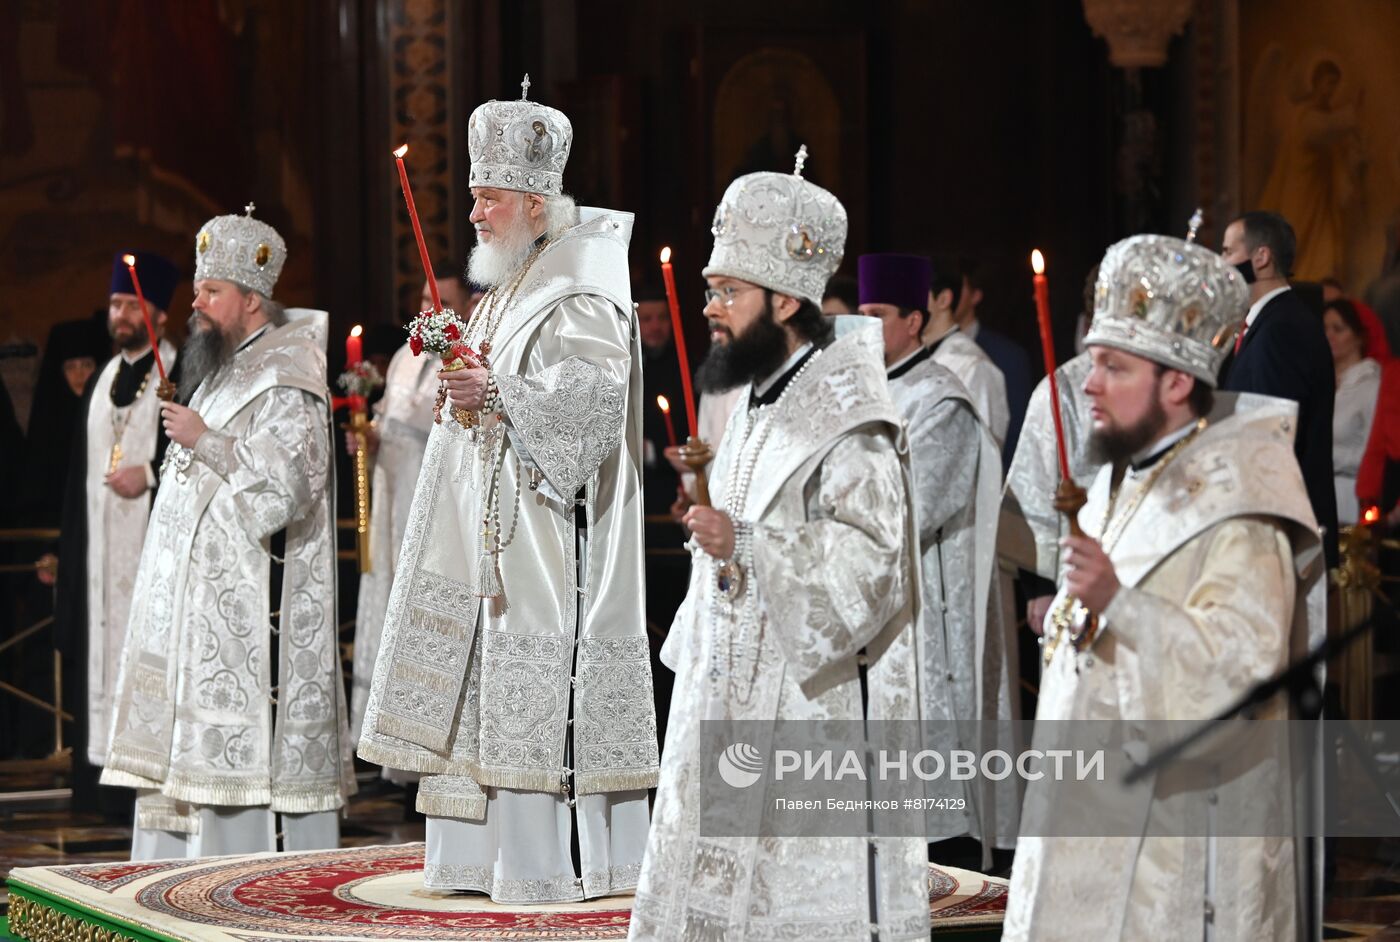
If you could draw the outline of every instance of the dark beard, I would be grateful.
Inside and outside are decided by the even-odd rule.
[[[109,334],[116,345],[121,351],[132,352],[148,345],[148,336],[143,328],[130,332],[124,339],[118,336],[113,326],[109,323]]]
[[[787,357],[785,332],[774,318],[771,302],[767,300],[758,318],[741,334],[732,335],[728,344],[712,346],[697,372],[697,382],[703,392],[716,393],[732,389],[749,382],[766,378],[779,368]]]
[[[1128,427],[1091,432],[1087,447],[1087,455],[1094,464],[1111,463],[1116,466],[1123,464],[1163,435],[1167,422],[1167,417],[1160,400],[1155,395],[1148,411],[1139,421]]]
[[[199,386],[229,360],[232,352],[226,337],[217,324],[197,312],[190,318],[190,332],[186,342],[179,355],[180,377],[178,393],[180,401],[187,404]]]

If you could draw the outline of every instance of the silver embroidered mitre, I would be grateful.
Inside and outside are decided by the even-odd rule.
[[[1239,272],[1217,254],[1200,245],[1163,235],[1138,235],[1111,245],[1101,261],[1094,294],[1094,317],[1084,344],[1115,347],[1189,374],[1215,387],[1220,365],[1249,306],[1249,292]]]
[[[819,306],[828,281],[841,263],[848,229],[847,212],[834,195],[800,176],[807,154],[805,145],[799,150],[794,173],[758,172],[739,177],[729,185],[714,216],[712,231],[715,242],[704,276],[727,276],[759,285],[777,292],[810,301]]]
[[[562,195],[562,175],[572,146],[572,127],[568,118],[559,110],[528,100],[529,78],[526,74],[521,99],[510,101],[491,100],[478,107],[469,118],[467,140],[470,159],[469,181],[470,187],[495,187],[547,195]]]
[[[273,227],[252,217],[254,205],[249,203],[243,216],[229,215],[215,217],[202,226],[196,237],[194,280],[212,279],[230,281],[270,298],[287,256],[286,243]]]

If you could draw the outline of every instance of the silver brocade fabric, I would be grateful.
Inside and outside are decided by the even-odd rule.
[[[1122,349],[1171,368],[1183,370],[1214,387],[1221,364],[1248,309],[1249,291],[1237,269],[1208,248],[1176,238],[1158,235],[1138,235],[1111,245],[1101,261],[1094,293],[1094,316],[1084,342],[1088,346],[1099,344]]]
[[[433,426],[433,411],[438,385],[439,358],[427,353],[415,357],[406,344],[395,353],[385,374],[385,391],[377,406],[376,423],[380,434],[371,478],[370,571],[361,574],[357,603],[350,719],[352,737],[358,741],[380,643],[397,561],[411,513],[415,487],[422,467],[429,434]]]
[[[548,195],[563,194],[562,177],[572,144],[573,132],[569,119],[560,111],[537,102],[526,100],[493,100],[480,105],[471,115],[468,122],[469,179],[471,187],[494,187]]]
[[[102,782],[160,790],[169,797],[202,805],[270,805],[274,810],[301,813],[339,808],[354,788],[334,614],[335,562],[325,370],[326,314],[289,309],[287,325],[265,333],[198,388],[190,404],[209,425],[188,462],[167,461],[140,564],[118,685],[112,740]],[[270,538],[286,529],[282,599],[269,599]],[[269,611],[280,609],[280,664],[269,665]]]
[[[826,285],[842,261],[848,227],[847,213],[836,196],[795,174],[760,172],[740,176],[730,184],[716,210],[711,229],[714,239],[712,254],[703,272],[704,276],[728,276],[820,305]]]
[[[1012,565],[1055,582],[1059,576],[1059,540],[1069,532],[1066,520],[1053,506],[1060,479],[1055,428],[1050,403],[1050,383],[1043,378],[1032,394],[1018,443],[1006,480],[998,538],[998,553]],[[1081,389],[1090,367],[1090,358],[1085,352],[1062,364],[1056,371],[1067,454],[1072,478],[1081,487],[1087,487],[1100,467],[1089,459],[1086,448],[1089,429],[1089,401]]]
[[[977,414],[967,390],[949,370],[930,359],[889,383],[891,395],[905,422],[909,444],[920,545],[923,598],[921,628],[918,638],[922,716],[944,741],[925,743],[926,749],[999,748],[1017,754],[1013,721],[1019,719],[1015,622],[1004,617],[995,547],[1001,473],[999,448]],[[928,835],[930,840],[970,835],[1002,848],[1014,847],[1022,792],[1012,776],[1000,782],[981,780],[961,785],[967,803],[964,829]],[[973,729],[1006,741],[977,743],[970,740]],[[958,743],[951,734],[959,721],[975,721],[960,731]],[[939,797],[947,794],[946,783],[939,782]]]
[[[254,290],[270,299],[287,256],[286,243],[275,229],[263,221],[251,218],[251,208],[246,215],[227,215],[215,217],[204,224],[195,239],[195,281],[210,279],[230,281]]]
[[[786,838],[708,837],[700,833],[702,765],[700,720],[858,719],[862,709],[855,655],[863,648],[881,652],[868,666],[868,716],[873,719],[915,719],[919,710],[915,643],[919,578],[908,465],[900,446],[900,419],[887,393],[880,328],[866,318],[816,356],[776,403],[751,418],[743,405],[736,410],[712,467],[714,504],[725,507],[742,468],[754,464],[741,520],[752,525],[752,556],[738,560],[748,570],[748,587],[731,610],[716,594],[716,561],[695,548],[690,587],[663,649],[662,660],[677,672],[662,775],[630,929],[631,939],[725,938],[843,940],[870,937],[871,893],[879,893],[881,939],[928,939],[926,844],[922,838],[880,840],[877,886],[868,877],[868,840],[849,837]],[[716,653],[730,644],[740,671],[711,680]],[[741,627],[753,617],[760,629],[748,634]],[[761,440],[761,453],[745,453]]]
[[[1317,527],[1292,449],[1296,404],[1270,397],[1220,394],[1211,423],[1158,478],[1109,550],[1122,587],[1103,614],[1104,633],[1089,654],[1077,654],[1069,644],[1060,645],[1042,677],[1037,720],[1205,720],[1236,701],[1253,683],[1278,671],[1325,636],[1326,581]],[[1210,837],[1193,830],[1194,836],[1020,838],[1003,938],[1019,942],[1034,939],[1197,940],[1208,926],[1219,939],[1298,939],[1295,876],[1303,871],[1303,842],[1289,837]],[[1288,756],[1257,754],[1247,722],[1218,732],[1190,759],[1230,765],[1216,797],[1223,809],[1237,801],[1252,806],[1285,792],[1280,779],[1293,774]],[[1184,789],[1180,771],[1168,770],[1124,801],[1139,802],[1146,835],[1177,835],[1164,801]],[[1110,485],[1107,466],[1095,477],[1081,521],[1088,536],[1099,538]],[[1059,802],[1039,812],[1054,818],[1067,833],[1094,834],[1093,807]],[[1287,702],[1277,698],[1255,714],[1260,720],[1288,718]],[[1125,507],[1148,476],[1126,479],[1117,499]],[[1110,885],[1083,880],[1086,868],[1127,877]],[[1040,782],[1027,786],[1027,816],[1040,800]],[[1295,809],[1278,807],[1273,814],[1286,823]],[[1208,867],[1218,891],[1206,898]]]
[[[627,214],[581,209],[581,223],[550,243],[529,271],[496,336],[490,356],[508,420],[493,449],[448,418],[432,428],[399,559],[359,745],[361,756],[386,767],[458,777],[458,791],[435,790],[427,814],[476,814],[486,809],[480,786],[562,793],[567,777],[565,747],[572,728],[574,788],[580,794],[651,787],[658,765],[652,685],[644,619],[640,488],[641,374],[626,262],[632,219]],[[499,515],[504,532],[519,512],[513,540],[499,557],[503,596],[483,602],[478,581],[484,497],[491,473],[482,456],[501,454]],[[588,572],[583,586],[577,583],[576,515],[589,520]],[[569,723],[570,685],[573,689],[573,725]]]

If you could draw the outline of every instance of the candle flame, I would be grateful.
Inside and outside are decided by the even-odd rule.
[[[357,324],[352,327],[350,332],[350,336],[354,337],[358,337],[362,335],[363,329],[361,325]]]
[[[660,259],[661,264],[668,264],[670,261],[672,252],[670,247],[666,246],[661,250]]]
[[[1045,267],[1044,258],[1039,249],[1035,249],[1031,254],[1031,263],[1034,274],[1039,275],[1044,274]]]
[[[1367,507],[1364,513],[1363,522],[1368,525],[1376,523],[1380,518],[1380,512],[1378,506],[1372,505]]]
[[[131,254],[125,254],[122,258],[124,263],[130,267],[134,267],[136,260],[135,256]]]
[[[669,414],[670,410],[670,406],[669,401],[665,395],[658,395],[656,398],[657,404],[663,413]]]
[[[408,145],[405,143],[393,151],[394,156],[400,159],[405,156],[408,150]]]

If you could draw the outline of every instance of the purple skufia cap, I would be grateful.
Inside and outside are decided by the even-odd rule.
[[[123,256],[130,254],[135,257],[137,273],[145,299],[152,308],[168,312],[175,289],[181,279],[179,272],[172,262],[158,254],[140,251],[118,251],[114,256],[110,282],[109,293],[137,294]]]
[[[908,309],[927,310],[932,268],[929,257],[918,255],[890,253],[864,254],[858,260],[859,303],[889,304]]]

